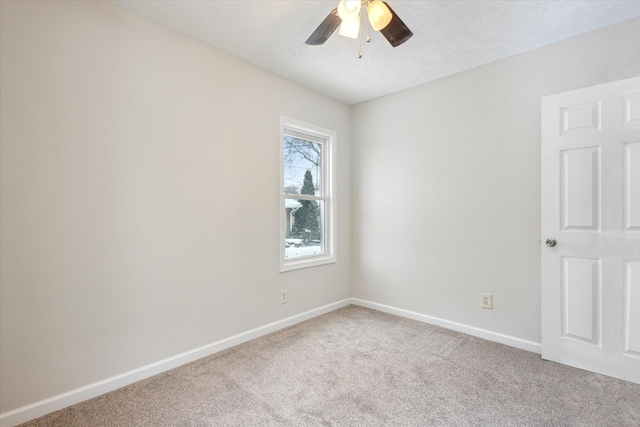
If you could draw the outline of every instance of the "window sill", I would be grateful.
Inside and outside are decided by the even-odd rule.
[[[319,266],[338,262],[335,255],[323,255],[325,256],[303,257],[299,258],[285,261],[281,264],[280,268],[280,272],[284,272],[302,269],[306,268]]]

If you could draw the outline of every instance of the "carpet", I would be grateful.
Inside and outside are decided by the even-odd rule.
[[[617,426],[640,426],[640,385],[541,360],[539,355],[431,325],[355,306],[348,306],[95,398],[42,417],[22,426]]]

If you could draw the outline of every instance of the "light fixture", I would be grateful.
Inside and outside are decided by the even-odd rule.
[[[393,16],[387,5],[383,1],[379,0],[371,0],[366,3],[368,17],[372,27],[375,31],[379,31],[385,28],[391,21]]]
[[[380,32],[385,39],[394,47],[400,46],[413,36],[412,32],[385,1],[379,0],[340,0],[338,6],[331,11],[306,41],[307,45],[323,45],[339,26],[339,35],[355,39],[359,38],[360,31],[361,9],[365,4],[369,22],[374,30]],[[366,43],[371,40],[367,32]],[[358,57],[362,57],[361,51]]]
[[[338,15],[342,21],[350,21],[359,20],[360,16],[361,2],[360,0],[340,0],[338,7]]]
[[[339,34],[346,37],[354,39],[358,39],[359,35],[360,25],[360,19],[355,20],[343,20],[340,26]]]

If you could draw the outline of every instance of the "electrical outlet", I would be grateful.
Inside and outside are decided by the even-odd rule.
[[[492,294],[488,293],[481,293],[481,307],[484,308],[488,309],[492,309]]]
[[[280,303],[281,304],[286,304],[288,301],[287,294],[287,290],[285,289],[283,290],[281,290]]]

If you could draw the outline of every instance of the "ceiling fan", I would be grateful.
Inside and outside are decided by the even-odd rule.
[[[397,47],[408,40],[413,34],[410,30],[386,2],[379,0],[340,0],[338,7],[333,9],[306,41],[308,45],[323,45],[338,27],[340,27],[339,34],[346,37],[358,39],[360,31],[360,13],[362,9],[366,10],[370,24],[375,31],[380,31],[393,47]],[[366,42],[371,41],[368,36]]]

